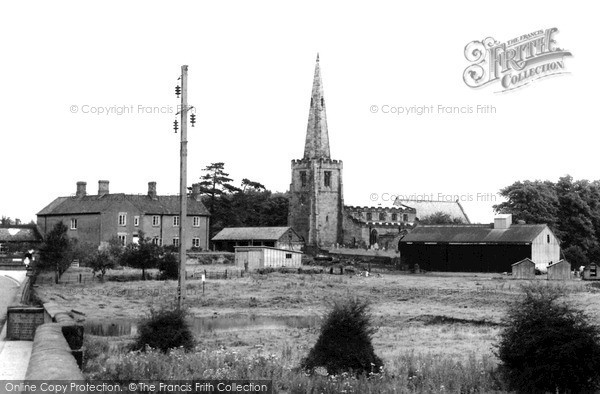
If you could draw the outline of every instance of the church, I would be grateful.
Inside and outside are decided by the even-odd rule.
[[[443,212],[464,223],[470,223],[466,214],[458,201],[405,200],[396,200],[393,207],[382,207],[350,206],[344,205],[343,190],[343,162],[331,158],[324,91],[318,55],[317,54],[311,97],[304,152],[302,159],[292,160],[288,224],[301,237],[308,248],[322,248],[327,249],[340,245],[347,247],[398,249],[399,240],[421,219],[436,212]]]

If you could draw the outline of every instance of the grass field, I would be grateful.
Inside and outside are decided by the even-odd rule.
[[[203,295],[201,280],[189,279],[187,305],[192,316],[219,319],[291,316],[300,317],[323,316],[333,300],[348,297],[357,297],[371,301],[374,320],[378,330],[374,337],[375,352],[398,372],[409,355],[415,359],[436,357],[468,364],[481,355],[492,365],[495,361],[492,350],[502,324],[502,319],[508,304],[519,298],[522,285],[528,282],[496,274],[430,273],[420,275],[401,273],[378,274],[368,277],[351,275],[273,273],[266,275],[253,274],[249,276],[207,281]],[[37,289],[38,296],[45,301],[53,301],[86,314],[86,318],[107,321],[126,318],[136,319],[144,317],[151,307],[174,305],[177,281],[155,281],[111,282],[87,281],[81,284],[71,281],[66,284],[53,285],[44,281]],[[248,326],[197,333],[199,348],[208,351],[232,351],[245,357],[259,357],[263,355],[287,353],[286,362],[292,365],[304,357],[315,342],[318,335],[318,328]],[[541,285],[563,287],[569,299],[588,312],[595,322],[600,322],[600,290],[593,284],[576,280],[554,283],[539,279]],[[224,270],[224,265],[207,267],[208,270]],[[88,275],[85,268],[80,268],[82,275]],[[121,337],[110,341],[124,341]],[[77,270],[67,274],[78,275]]]

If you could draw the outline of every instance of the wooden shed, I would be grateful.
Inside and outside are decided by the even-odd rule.
[[[571,270],[571,266],[569,262],[565,260],[560,260],[557,262],[549,265],[547,273],[548,280],[568,280],[572,278]]]
[[[516,263],[512,264],[512,276],[516,279],[535,279],[535,264],[530,258],[525,258]]]
[[[600,273],[598,270],[598,266],[596,263],[592,263],[584,267],[583,274],[583,279],[586,280],[600,280]]]
[[[289,268],[297,268],[301,266],[302,252],[293,250],[276,248],[263,246],[239,246],[235,248],[235,266],[249,270],[271,267],[274,268],[284,267]]]

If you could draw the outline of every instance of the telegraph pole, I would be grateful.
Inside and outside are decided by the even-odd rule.
[[[179,242],[179,263],[180,261],[178,287],[179,293],[178,304],[179,310],[184,307],[186,292],[186,233],[187,211],[187,113],[188,109],[187,98],[187,80],[188,66],[184,64],[181,68],[181,106],[180,110],[181,120],[181,136],[180,159],[180,199]]]

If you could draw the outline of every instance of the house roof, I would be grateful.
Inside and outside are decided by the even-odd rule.
[[[120,193],[116,194],[94,195],[89,195],[81,197],[59,197],[44,208],[36,215],[40,216],[51,215],[84,214],[101,213],[111,208],[114,204],[123,203],[129,203],[133,205],[144,214],[160,214],[171,215],[180,213],[179,204],[179,196],[158,196],[154,199],[146,195],[130,195]],[[193,215],[208,216],[209,212],[201,201],[190,198],[188,198],[187,215]]]
[[[466,225],[419,225],[403,238],[400,242],[404,243],[411,242],[463,243],[530,243],[548,226],[544,224],[514,224],[506,229],[494,229],[492,224],[477,225],[468,224]]]
[[[295,231],[290,227],[236,227],[234,228],[225,228],[215,235],[212,239],[213,241],[234,240],[270,240],[277,241],[282,237],[290,230],[295,233]]]
[[[43,238],[41,234],[36,225],[0,225],[0,242],[42,242]]]
[[[414,200],[397,198],[394,202],[394,205],[399,206],[414,208],[418,219],[422,219],[438,212],[442,212],[448,214],[452,219],[456,218],[460,219],[465,223],[470,223],[470,221],[459,201],[447,201],[425,200]]]

